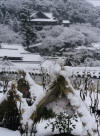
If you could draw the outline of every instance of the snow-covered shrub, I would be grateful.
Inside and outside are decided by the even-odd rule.
[[[62,133],[66,134],[65,133],[70,135],[73,130],[74,128],[75,130],[75,126],[77,125],[73,124],[72,120],[75,120],[77,123],[77,116],[75,115],[72,117],[71,117],[64,112],[61,112],[55,116],[55,120],[51,122],[50,123],[50,124],[46,124],[48,125],[44,128],[48,128],[51,124],[52,127],[52,132],[53,132],[57,129],[61,135],[61,133]]]
[[[22,41],[23,41],[21,36],[17,33],[16,33],[9,28],[9,27],[4,25],[0,25],[0,41],[2,41],[4,43],[22,43]]]
[[[54,52],[58,52],[61,50],[59,49],[65,48],[63,49],[70,48],[74,48],[78,46],[89,46],[92,44],[90,43],[100,42],[100,29],[92,26],[89,24],[73,24],[75,25],[70,25],[70,27],[56,26],[52,27],[49,31],[45,29],[44,29],[37,34],[38,36],[39,41],[42,43],[41,46],[36,47],[40,50],[41,53],[43,50],[43,54],[49,53],[48,52],[53,54]]]
[[[85,39],[84,38],[85,43],[89,45],[89,44],[97,42],[100,42],[100,37],[99,39],[100,35],[100,29],[92,26],[89,24],[75,24],[77,25],[72,25],[72,29],[74,29],[79,32],[83,35]]]

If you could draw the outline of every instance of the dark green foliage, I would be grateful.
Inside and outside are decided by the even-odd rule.
[[[61,112],[61,113],[56,115],[55,121],[51,122],[50,124],[46,124],[48,125],[44,128],[46,128],[51,125],[52,127],[52,132],[56,131],[55,130],[55,129],[59,129],[58,130],[60,134],[63,133],[71,134],[72,130],[76,128],[74,127],[77,126],[72,123],[72,119],[76,121],[77,123],[77,117],[75,114],[72,118],[72,115],[71,117],[66,114],[65,112]]]
[[[10,90],[8,93],[9,96],[8,96],[7,100],[3,101],[0,105],[0,122],[4,123],[3,124],[3,128],[4,127],[14,130],[18,130],[20,123],[20,114],[17,108],[16,102],[15,99],[15,95],[13,90]]]
[[[20,30],[22,35],[23,35],[24,42],[23,45],[27,47],[28,50],[30,45],[30,44],[34,43],[36,39],[36,35],[35,30],[33,27],[33,26],[30,21],[30,15],[29,11],[24,9],[25,10],[21,11],[20,16],[21,26],[21,30]]]
[[[23,36],[24,41],[23,45],[27,47],[28,50],[29,48],[29,47],[34,41],[35,43],[36,38],[36,34],[34,33],[33,26],[31,26],[30,22],[22,22],[21,25],[21,32]]]

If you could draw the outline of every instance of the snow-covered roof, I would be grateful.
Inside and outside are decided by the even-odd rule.
[[[58,20],[50,19],[46,19],[36,18],[38,19],[34,19],[30,20],[33,22],[56,22]]]
[[[65,24],[69,24],[71,22],[68,20],[63,20],[62,23]]]
[[[53,13],[49,12],[41,12],[39,11],[34,13],[29,17],[31,18],[31,22],[57,22],[57,21],[53,15]]]
[[[16,58],[20,57],[21,58],[22,57],[19,51],[18,53],[18,50],[13,50],[5,48],[2,49],[1,47],[0,52],[0,57],[4,58],[3,57],[5,56],[10,57],[18,57]]]
[[[23,60],[24,61],[37,61],[41,62],[42,61],[42,57],[40,55],[36,54],[29,53],[31,54],[22,54]]]
[[[48,18],[53,19],[54,19],[53,13],[49,12],[43,12]]]
[[[10,44],[2,43],[1,48],[4,49],[12,50],[16,50],[21,53],[24,52],[25,52],[24,47],[22,45],[18,44]]]
[[[54,19],[53,13],[49,12],[42,12],[38,11],[34,13],[29,17],[34,18],[39,18],[35,16],[38,15],[36,14],[40,13],[44,14],[47,18],[52,19]]]

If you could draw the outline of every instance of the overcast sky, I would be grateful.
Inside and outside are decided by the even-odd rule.
[[[86,0],[90,2],[95,6],[100,6],[100,0]]]

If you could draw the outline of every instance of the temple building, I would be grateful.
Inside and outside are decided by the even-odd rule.
[[[32,14],[30,18],[32,19],[30,21],[35,25],[57,25],[58,21],[53,15],[54,14],[46,12],[42,12],[38,11],[40,12],[36,12]]]
[[[47,26],[58,25],[62,25],[66,27],[67,25],[67,28],[70,24],[70,21],[68,20],[63,20],[59,21],[58,19],[54,17],[52,12],[46,12],[38,11],[34,13],[30,16],[30,21],[34,26],[38,27]]]

